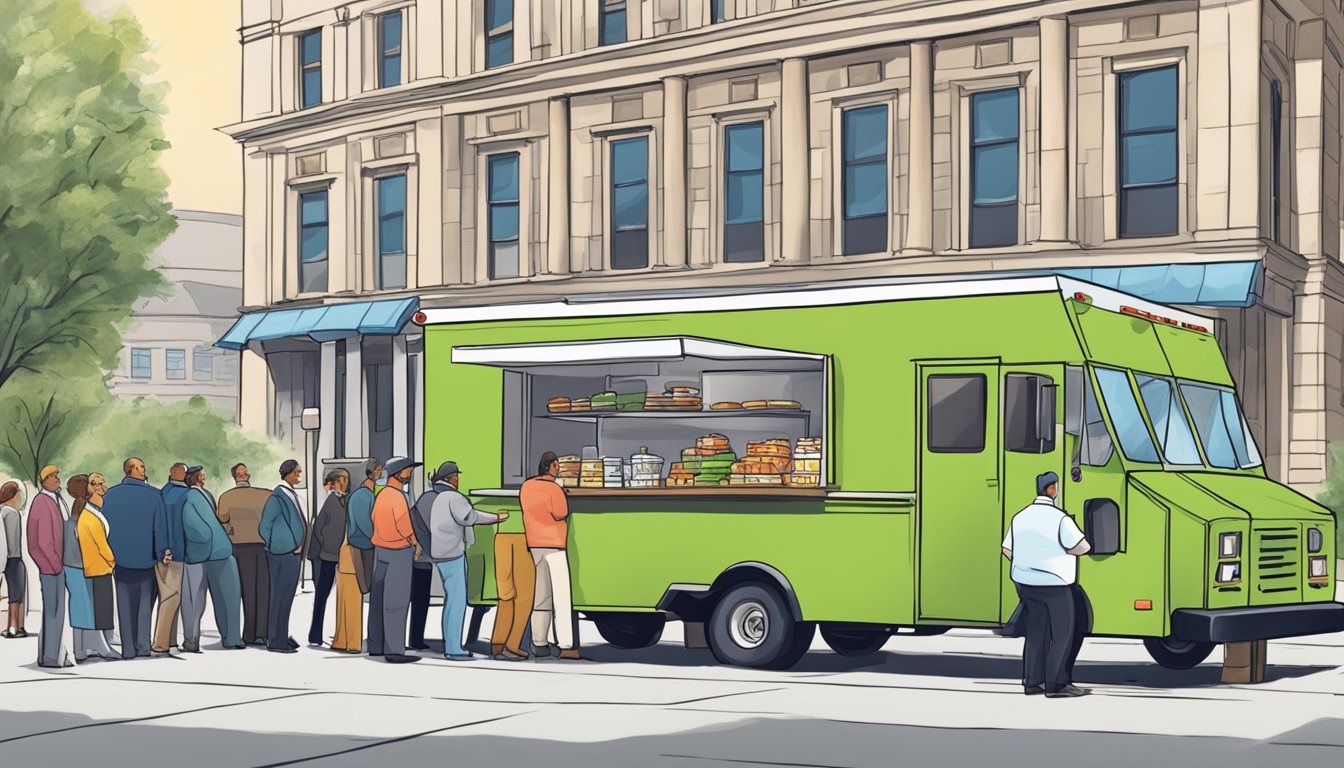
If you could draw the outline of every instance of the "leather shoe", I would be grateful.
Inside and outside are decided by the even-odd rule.
[[[532,648],[532,654],[534,658],[542,658],[552,656],[552,651],[550,646],[538,646],[534,645]]]
[[[427,651],[432,649],[428,644],[418,643],[420,644],[410,644],[408,647],[409,649],[419,651]]]
[[[276,653],[293,654],[297,653],[297,649],[288,647],[268,647],[267,651]]]
[[[286,641],[290,648],[297,650],[301,645],[292,637],[288,637]]]
[[[398,664],[414,663],[421,660],[421,657],[414,656],[403,654],[394,654],[390,655],[385,655],[384,660],[389,663]]]
[[[1042,686],[1030,685],[1026,685],[1024,688],[1024,693],[1028,696],[1043,695],[1046,689]]]
[[[579,648],[573,648],[571,649],[561,649],[558,655],[560,659],[569,660],[584,660],[584,658],[581,654]]]
[[[1080,688],[1072,684],[1069,684],[1055,691],[1045,691],[1046,698],[1069,698],[1080,697],[1090,695],[1090,691],[1086,689]]]

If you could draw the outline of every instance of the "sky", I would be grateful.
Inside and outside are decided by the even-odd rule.
[[[242,199],[241,156],[239,146],[217,128],[238,121],[240,108],[240,49],[237,30],[240,24],[240,3],[236,0],[84,0],[86,7],[105,18],[124,5],[136,15],[156,48],[151,55],[158,68],[157,77],[169,83],[171,89],[166,98],[165,134],[172,146],[162,157],[162,165],[170,178],[169,197],[174,208],[241,214]]]

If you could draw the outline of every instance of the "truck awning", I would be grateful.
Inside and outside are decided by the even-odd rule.
[[[1177,264],[1095,268],[1057,269],[1055,273],[1110,288],[1157,303],[1217,307],[1249,307],[1257,302],[1261,288],[1263,262],[1258,261],[1196,264]]]
[[[657,337],[633,339],[619,339],[576,342],[454,347],[451,354],[452,363],[520,368],[540,366],[609,364],[632,362],[651,362],[684,360],[690,358],[725,361],[756,360],[823,361],[825,356],[798,352],[756,347],[693,337]]]
[[[236,350],[243,349],[249,342],[298,337],[307,337],[319,342],[331,341],[363,335],[388,335],[398,333],[418,309],[418,298],[412,298],[394,300],[351,302],[311,307],[258,311],[245,314],[239,318],[226,334],[216,342],[214,346]]]

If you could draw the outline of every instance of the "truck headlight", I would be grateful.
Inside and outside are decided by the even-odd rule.
[[[1236,558],[1240,556],[1241,536],[1239,532],[1221,534],[1219,538],[1219,558]]]
[[[1323,547],[1323,535],[1320,529],[1316,528],[1310,528],[1307,533],[1308,553],[1320,553]]]
[[[1314,579],[1325,579],[1329,577],[1328,568],[1328,558],[1323,557],[1313,557],[1309,558],[1309,578]]]
[[[1218,567],[1216,579],[1219,584],[1235,583],[1240,581],[1240,562],[1232,562],[1230,563],[1220,563]]]

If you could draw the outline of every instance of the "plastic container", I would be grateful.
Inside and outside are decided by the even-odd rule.
[[[649,447],[641,447],[640,452],[631,456],[628,465],[628,472],[629,488],[654,488],[661,487],[665,462],[665,458],[649,453]]]

